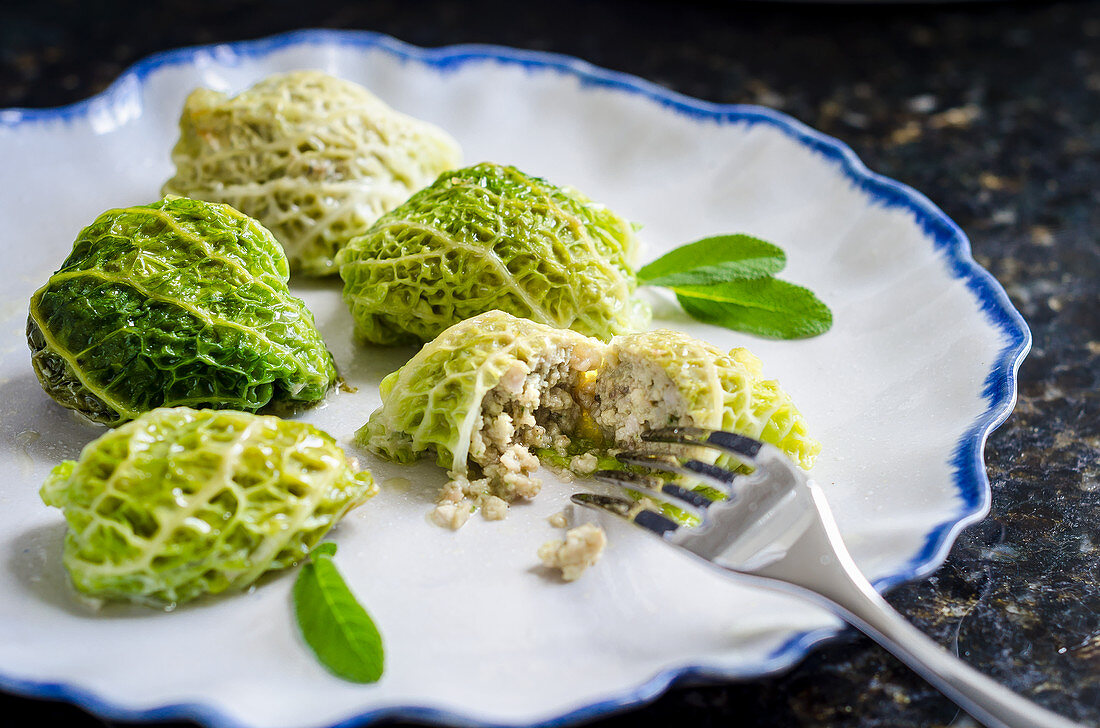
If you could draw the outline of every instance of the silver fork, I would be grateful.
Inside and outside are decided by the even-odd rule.
[[[696,527],[684,526],[643,501],[586,493],[571,496],[578,505],[603,510],[627,519],[724,571],[748,577],[764,586],[797,595],[825,607],[879,643],[988,728],[1079,728],[1083,727],[1026,700],[951,655],[894,611],[860,572],[845,547],[821,489],[775,447],[732,433],[677,426],[645,433],[644,441],[711,448],[730,454],[752,466],[752,473],[742,474],[695,459],[652,453],[621,453],[620,462],[689,477],[721,490],[729,499],[717,501],[647,472],[605,470],[594,474],[598,479],[633,490],[698,516],[702,522]]]

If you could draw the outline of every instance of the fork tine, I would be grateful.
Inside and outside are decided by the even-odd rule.
[[[655,475],[623,470],[600,470],[592,473],[591,477],[606,483],[626,488],[653,490],[659,490],[665,481]]]
[[[603,482],[625,488],[636,490],[661,499],[670,498],[680,501],[676,506],[681,507],[686,505],[694,509],[700,509],[704,510],[713,503],[711,499],[700,493],[688,489],[649,474],[617,470],[604,470],[593,473],[592,477]]]
[[[721,467],[693,459],[682,461],[668,454],[659,454],[643,452],[624,452],[617,455],[617,459],[625,463],[649,468],[699,479],[716,486],[724,493],[730,494],[732,485],[739,474]]]
[[[643,441],[710,447],[724,451],[750,461],[755,459],[763,443],[748,437],[725,431],[717,431],[696,427],[681,426],[656,429],[641,434]]]
[[[621,498],[588,493],[579,493],[571,496],[571,501],[576,504],[591,509],[604,511],[634,523],[661,537],[665,537],[678,529],[679,525],[673,520],[636,502]]]

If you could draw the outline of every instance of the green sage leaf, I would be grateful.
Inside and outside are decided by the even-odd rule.
[[[680,246],[638,270],[637,275],[643,285],[670,287],[688,285],[710,285],[736,280],[763,278],[778,273],[786,264],[786,255],[782,249],[770,243],[745,234],[729,234],[710,237]]]
[[[299,573],[293,591],[296,618],[303,637],[322,664],[332,673],[346,680],[361,683],[378,682],[384,670],[384,650],[381,636],[371,617],[358,602],[337,569],[333,560],[337,545],[327,541],[317,547]]]
[[[685,311],[695,319],[708,323],[769,338],[791,339],[815,336],[825,332],[831,327],[833,318],[830,309],[809,290],[791,283],[773,278],[732,281],[710,286],[678,286],[672,288]]]

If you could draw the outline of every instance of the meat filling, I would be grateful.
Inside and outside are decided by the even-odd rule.
[[[534,475],[540,464],[532,448],[550,448],[564,454],[570,442],[569,434],[575,430],[582,411],[574,396],[580,373],[572,364],[573,354],[567,350],[550,351],[530,369],[518,365],[508,372],[483,400],[480,415],[480,425],[471,435],[468,457],[480,477],[471,477],[452,472],[451,479],[440,492],[438,511],[446,511],[432,517],[436,522],[454,528],[460,527],[465,521],[451,518],[452,506],[480,509],[486,520],[498,520],[506,516],[507,504],[519,499],[531,499],[539,493],[541,483]]]
[[[592,371],[581,372],[571,362],[573,353],[564,349],[549,352],[531,367],[517,365],[483,398],[479,426],[471,435],[468,455],[470,474],[453,473],[440,495],[433,521],[457,529],[467,521],[470,513],[478,508],[488,521],[505,518],[509,502],[536,497],[542,484],[534,474],[541,464],[534,450],[549,449],[561,455],[569,470],[586,475],[597,468],[597,458],[591,453],[568,452],[573,437],[580,437],[582,443],[597,442],[601,447],[632,448],[641,445],[640,435],[647,430],[674,425],[694,425],[681,392],[660,366],[643,358],[623,356],[605,364],[596,376]]]
[[[641,444],[640,435],[647,430],[670,426],[694,424],[686,413],[684,400],[676,386],[659,366],[645,360],[620,358],[614,366],[607,367],[596,379],[592,390],[591,413],[604,438],[620,448],[632,448]]]

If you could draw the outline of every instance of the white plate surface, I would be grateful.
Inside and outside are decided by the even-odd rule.
[[[75,603],[59,558],[64,521],[36,495],[49,468],[101,433],[51,402],[35,381],[23,336],[27,300],[66,256],[78,231],[105,208],[152,201],[171,170],[169,156],[183,99],[196,85],[236,92],[272,72],[317,67],[363,84],[400,110],[437,123],[461,141],[467,162],[499,161],[580,189],[642,225],[647,259],[706,234],[746,231],[778,243],[790,254],[785,278],[807,285],[832,306],[837,323],[826,335],[803,341],[767,341],[692,322],[665,299],[656,298],[657,325],[679,328],[724,347],[747,345],[792,395],[824,447],[816,468],[856,561],[880,589],[937,567],[958,530],[986,513],[989,492],[980,453],[987,433],[1007,415],[1015,399],[1015,372],[1031,338],[999,286],[972,261],[965,236],[919,193],[868,172],[846,147],[778,113],[757,107],[713,105],[681,97],[646,82],[559,56],[478,46],[422,50],[374,34],[313,31],[242,44],[183,50],[151,58],[128,72],[105,94],[70,108],[42,111],[0,110],[0,219],[4,219],[4,261],[0,275],[0,686],[35,695],[63,697],[110,716],[132,718],[190,717],[218,726],[308,727],[395,715],[459,722],[505,724],[564,723],[651,698],[679,674],[750,677],[786,667],[840,625],[825,613],[789,598],[727,582],[623,524],[607,523],[610,545],[602,561],[576,584],[557,583],[536,566],[538,544],[559,534],[545,522],[576,488],[547,477],[543,494],[496,524],[476,518],[457,534],[428,525],[424,518],[444,474],[428,463],[405,469],[360,455],[381,482],[396,475],[412,479],[411,488],[387,488],[334,531],[341,570],[381,625],[388,650],[387,673],[378,685],[350,685],[332,677],[315,662],[297,635],[289,600],[292,572],[270,579],[250,593],[213,599],[169,613],[115,606],[95,614]],[[411,352],[355,346],[337,283],[294,285],[312,308],[341,369],[358,388],[302,416],[346,442],[378,403],[377,382]]]

